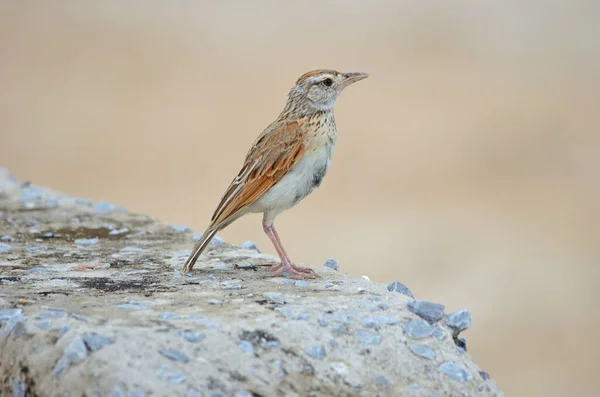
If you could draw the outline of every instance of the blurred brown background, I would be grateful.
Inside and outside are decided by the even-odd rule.
[[[466,335],[470,355],[497,380],[508,396],[597,396],[600,385],[598,370],[600,312],[596,303],[600,281],[600,48],[599,1],[437,1],[214,1],[88,1],[36,2],[0,0],[0,163],[19,177],[81,197],[108,201],[202,231],[227,184],[237,173],[250,143],[282,110],[288,90],[298,76],[314,67],[369,72],[370,78],[348,89],[338,102],[336,116],[340,133],[332,167],[322,187],[301,205],[277,219],[280,232],[293,259],[318,266],[329,257],[337,258],[345,272],[388,283],[396,278],[408,285],[419,298],[445,303],[449,312],[464,307],[471,309],[475,322]],[[259,214],[240,220],[220,235],[231,242],[255,241],[263,251],[275,253],[261,229]]]

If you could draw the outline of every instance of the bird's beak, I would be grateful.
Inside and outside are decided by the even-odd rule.
[[[364,79],[368,77],[368,74],[360,72],[354,72],[350,73],[344,73],[345,79],[339,84],[339,88],[342,89],[354,83]]]

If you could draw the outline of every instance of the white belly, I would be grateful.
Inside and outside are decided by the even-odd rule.
[[[267,212],[276,214],[281,212],[294,206],[313,191],[321,182],[329,167],[333,146],[328,145],[306,154],[285,176],[254,203],[249,208],[249,212]]]

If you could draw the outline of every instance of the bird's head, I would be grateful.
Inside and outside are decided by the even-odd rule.
[[[321,70],[309,71],[303,75],[296,81],[296,85],[290,91],[287,108],[291,108],[298,112],[311,114],[316,112],[333,110],[336,101],[343,89],[352,84],[368,77],[366,73],[355,72],[351,73],[343,73],[332,70]]]

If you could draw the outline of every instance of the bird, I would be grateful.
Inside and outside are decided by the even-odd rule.
[[[191,272],[196,262],[217,232],[223,229],[239,218],[250,213],[263,213],[263,230],[274,246],[282,264],[272,266],[267,276],[281,276],[299,280],[319,278],[312,269],[295,265],[290,259],[282,244],[274,225],[275,218],[284,211],[294,207],[320,185],[329,167],[337,136],[337,130],[334,115],[334,106],[342,91],[350,85],[368,77],[366,73],[359,72],[343,73],[328,69],[316,69],[308,72],[299,77],[289,92],[285,107],[276,119],[256,138],[247,154],[242,167],[225,192],[212,216],[210,223],[193,248],[183,267],[183,273]]]

